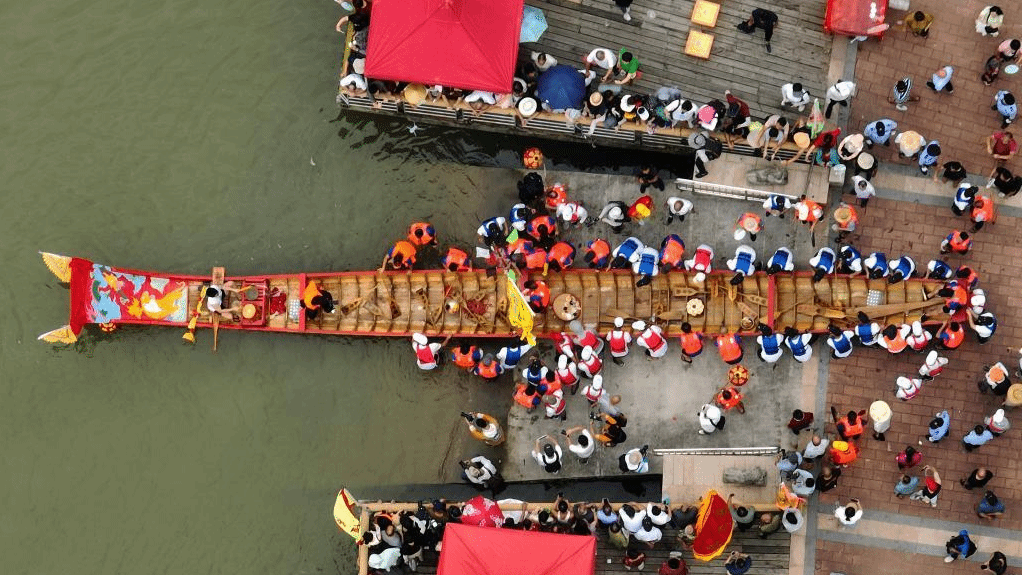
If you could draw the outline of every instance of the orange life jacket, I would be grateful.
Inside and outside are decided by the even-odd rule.
[[[526,268],[532,270],[539,270],[543,268],[547,262],[547,252],[540,248],[536,248],[525,255]]]
[[[414,245],[421,246],[431,245],[436,243],[436,235],[434,227],[431,224],[423,222],[419,222],[411,224],[408,234],[408,241]]]
[[[454,364],[467,369],[473,369],[476,365],[475,357],[478,352],[478,348],[475,346],[470,346],[467,352],[462,352],[461,347],[457,347],[451,350],[452,358]]]
[[[887,350],[891,353],[898,353],[904,350],[908,346],[906,339],[901,336],[901,329],[898,329],[894,338],[887,338],[886,336],[882,336],[887,346]]]
[[[643,195],[634,202],[632,204],[627,211],[627,215],[634,220],[640,220],[650,216],[653,210],[653,199],[648,195]]]
[[[546,189],[546,205],[549,209],[556,210],[557,207],[567,202],[568,199],[566,190],[562,184],[555,184],[554,185]]]
[[[586,252],[588,254],[592,254],[590,261],[599,266],[606,265],[607,259],[611,253],[611,248],[608,242],[602,239],[596,239],[588,244]]]
[[[547,253],[547,261],[550,262],[556,261],[563,270],[571,267],[573,260],[575,251],[573,247],[566,242],[561,241],[553,245]]]
[[[693,356],[698,354],[702,351],[703,347],[702,339],[699,333],[693,332],[689,333],[681,333],[680,340],[683,351],[689,356]]]
[[[312,302],[314,298],[320,295],[320,291],[317,282],[314,280],[308,280],[303,293],[302,301],[306,309],[313,310],[319,309],[321,306]]]
[[[965,253],[971,248],[972,242],[972,238],[962,239],[962,232],[956,230],[952,234],[949,243],[951,250],[958,253]]]
[[[671,266],[673,268],[679,269],[683,267],[684,245],[675,239],[669,237],[664,245],[660,255],[660,260],[662,264]]]
[[[845,206],[849,211],[850,216],[848,221],[843,223],[837,222],[838,229],[844,231],[849,231],[854,230],[857,226],[859,220],[856,212],[853,206]]]
[[[830,453],[833,463],[840,465],[846,465],[856,461],[858,454],[858,447],[853,443],[849,442],[845,442],[847,445],[847,449],[842,451],[832,447]]]
[[[994,203],[988,196],[977,196],[974,202],[971,214],[971,218],[973,222],[988,222],[993,220],[994,216]]]
[[[507,245],[507,253],[511,255],[519,253],[525,254],[532,250],[532,242],[524,238],[520,237]]]
[[[490,365],[487,365],[481,362],[475,366],[475,370],[476,374],[486,379],[494,379],[500,375],[499,368],[499,363],[496,361],[491,361]]]
[[[717,337],[716,340],[720,355],[725,362],[732,362],[738,360],[742,355],[742,349],[733,334],[726,334]]]
[[[549,305],[550,299],[550,290],[544,281],[536,281],[536,287],[530,290],[526,290],[527,293],[523,294],[528,297],[530,305],[535,310],[540,309],[544,309]]]
[[[716,396],[715,401],[723,410],[729,410],[740,404],[744,396],[732,387],[728,387],[721,390]],[[729,399],[724,397],[724,391],[729,391],[730,397]]]
[[[467,253],[455,247],[450,247],[442,261],[443,268],[449,271],[471,271],[471,264]]]
[[[528,226],[528,234],[537,240],[545,235],[554,236],[557,234],[556,220],[552,216],[543,215],[535,217],[531,220]]]
[[[972,289],[974,285],[978,282],[978,275],[975,270],[969,267],[969,275],[965,278],[960,278],[956,279],[956,286],[961,285],[966,289]]]
[[[807,208],[807,213],[804,219],[802,218],[800,213],[796,212],[800,220],[804,223],[815,223],[819,218],[823,208],[817,203],[807,198],[801,201]]]
[[[753,213],[744,213],[739,219],[737,223],[738,227],[750,233],[757,233],[762,230],[762,219],[757,215]],[[750,223],[753,225],[748,225]]]
[[[413,244],[404,240],[402,240],[395,243],[388,254],[392,259],[395,254],[399,254],[403,257],[401,263],[396,265],[391,261],[391,265],[396,268],[410,268],[414,265],[416,257],[416,249]]]
[[[850,424],[847,416],[838,419],[837,426],[840,435],[844,438],[852,438],[861,435],[864,429],[862,423],[862,418],[857,418],[855,425]]]
[[[965,330],[960,328],[956,331],[950,329],[949,327],[942,329],[942,333],[948,334],[946,338],[941,338],[941,341],[946,348],[954,349],[961,345],[965,337]]]
[[[536,405],[532,402],[537,396],[537,394],[526,394],[527,385],[523,383],[517,385],[514,397],[515,402],[528,409],[532,409]]]

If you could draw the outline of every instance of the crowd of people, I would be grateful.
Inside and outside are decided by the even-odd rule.
[[[644,570],[648,550],[658,547],[671,549],[658,569],[659,575],[686,575],[688,567],[682,555],[683,550],[691,550],[696,536],[698,505],[673,504],[666,500],[661,502],[612,504],[607,498],[598,503],[571,502],[559,494],[551,505],[531,505],[519,499],[497,499],[504,520],[496,528],[587,536],[606,538],[609,548],[621,554],[617,560],[628,570]],[[369,528],[363,533],[359,543],[368,547],[370,569],[374,572],[387,572],[396,567],[406,567],[414,572],[422,561],[433,562],[441,549],[444,530],[449,523],[473,523],[472,501],[459,504],[442,499],[419,502],[417,509],[398,512],[375,512],[370,518]],[[736,524],[742,532],[753,528],[761,538],[766,538],[784,528],[790,530],[777,509],[757,514],[752,507],[735,501],[733,495],[727,500]],[[733,550],[722,562],[729,575],[743,575],[752,567],[753,557]]]

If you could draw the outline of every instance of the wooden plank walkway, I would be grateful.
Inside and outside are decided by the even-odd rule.
[[[624,22],[620,12],[610,0],[526,0],[526,4],[544,10],[549,27],[538,42],[522,44],[519,59],[528,59],[532,51],[548,52],[564,64],[582,66],[582,58],[596,46],[616,50],[625,46],[635,53],[642,65],[643,77],[632,86],[625,88],[626,92],[652,93],[662,86],[677,86],[686,97],[704,103],[714,98],[723,99],[726,88],[749,104],[754,116],[764,118],[780,111],[780,85],[798,80],[814,95],[822,99],[826,89],[832,38],[822,30],[825,8],[824,0],[783,0],[766,3],[779,16],[780,24],[774,31],[771,54],[766,53],[762,30],[748,36],[736,29],[737,24],[748,18],[754,8],[765,3],[754,0],[722,0],[717,26],[709,30],[689,22],[695,0],[639,0],[632,5],[632,22]],[[690,28],[714,34],[715,40],[710,59],[704,60],[685,55],[683,50]]]

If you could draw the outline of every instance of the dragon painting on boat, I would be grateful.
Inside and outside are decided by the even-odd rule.
[[[416,332],[437,336],[509,338],[524,335],[517,321],[514,283],[542,279],[549,288],[552,305],[532,318],[531,335],[546,338],[567,330],[574,319],[605,334],[617,316],[646,319],[655,317],[669,337],[679,335],[684,321],[694,330],[714,335],[725,332],[752,334],[761,323],[778,332],[789,326],[801,331],[825,332],[830,324],[852,325],[860,311],[882,325],[911,323],[925,314],[932,320],[945,319],[939,308],[945,300],[935,295],[944,283],[936,279],[911,279],[895,283],[859,275],[831,274],[814,283],[811,272],[756,273],[732,286],[728,272],[714,272],[704,277],[680,270],[661,274],[639,288],[631,271],[571,269],[544,274],[522,272],[519,277],[491,270],[452,272],[442,270],[325,272],[224,277],[225,284],[233,289],[224,305],[245,311],[217,320],[222,329],[339,335],[407,337]],[[214,327],[214,319],[202,303],[210,276],[150,272],[109,267],[85,259],[42,253],[45,264],[70,290],[69,324],[39,337],[53,343],[74,343],[88,324],[98,324],[107,329],[130,324],[178,327]],[[303,294],[312,281],[336,301],[332,311],[308,320],[301,306]]]

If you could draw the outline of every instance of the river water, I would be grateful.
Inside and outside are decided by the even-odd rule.
[[[3,68],[0,80],[4,208],[0,213],[1,290],[8,304],[0,314],[0,498],[0,548],[6,573],[282,573],[349,572],[353,546],[337,534],[330,511],[337,488],[436,482],[453,419],[471,394],[464,375],[422,375],[414,370],[408,343],[262,334],[224,333],[219,354],[211,354],[207,332],[193,348],[183,344],[178,330],[136,328],[107,335],[91,332],[76,346],[58,349],[34,340],[38,334],[66,323],[68,294],[43,267],[36,250],[76,255],[117,266],[196,273],[221,264],[232,274],[371,268],[411,221],[428,217],[445,236],[470,240],[481,216],[510,205],[515,187],[481,166],[515,166],[522,143],[504,137],[474,138],[428,125],[413,137],[404,121],[338,115],[334,100],[340,37],[332,29],[341,9],[327,0],[283,2],[108,0],[65,2],[1,3]],[[607,159],[596,151],[566,152],[565,162],[581,167]]]

